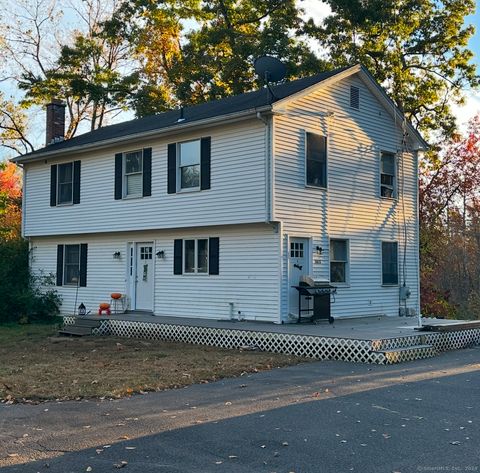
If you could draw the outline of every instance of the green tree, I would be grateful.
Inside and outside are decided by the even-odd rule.
[[[473,26],[464,24],[465,17],[474,12],[475,0],[447,0],[440,2],[433,0],[327,0],[333,11],[319,26],[311,18],[303,30],[327,49],[334,67],[362,62],[386,89],[389,95],[418,129],[427,134],[435,130],[442,131],[447,137],[455,131],[455,120],[451,110],[451,103],[462,103],[464,99],[462,90],[468,86],[476,86],[480,83],[475,73],[475,66],[470,61],[473,55],[466,45],[474,32]]]

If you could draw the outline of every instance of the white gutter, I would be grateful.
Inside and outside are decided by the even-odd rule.
[[[234,122],[246,119],[259,113],[271,111],[271,105],[261,107],[233,113],[190,122],[187,120],[180,125],[178,124],[163,128],[155,129],[144,132],[127,135],[123,137],[117,137],[85,144],[78,145],[50,151],[46,150],[31,157],[27,157],[19,156],[10,160],[15,163],[27,163],[59,156],[66,153],[81,153],[104,148],[119,144],[141,140],[147,138],[177,134],[190,129],[204,127],[219,123]]]

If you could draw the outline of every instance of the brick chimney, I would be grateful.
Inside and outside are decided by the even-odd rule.
[[[60,100],[56,99],[52,99],[50,103],[46,107],[46,146],[56,142],[64,140],[65,130],[65,104]]]

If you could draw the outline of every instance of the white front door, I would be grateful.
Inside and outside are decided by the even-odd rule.
[[[153,252],[154,248],[153,243],[136,243],[135,247],[136,251],[135,280],[134,279],[135,289],[135,309],[140,310],[153,311],[154,267]]]
[[[288,267],[289,271],[289,313],[298,316],[299,312],[298,313],[299,292],[291,286],[298,286],[301,275],[308,275],[309,267],[308,269],[309,255],[308,244],[309,240],[306,238],[290,238],[289,243],[289,263]]]

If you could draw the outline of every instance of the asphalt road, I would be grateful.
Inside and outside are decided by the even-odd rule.
[[[363,473],[422,472],[480,472],[480,347],[444,354],[432,359],[391,366],[362,365],[339,362],[316,362],[182,389],[144,395],[113,401],[51,402],[38,405],[0,405],[0,472],[67,473],[122,471],[126,473],[175,472],[258,472],[297,473],[316,472],[337,473],[354,471]]]

